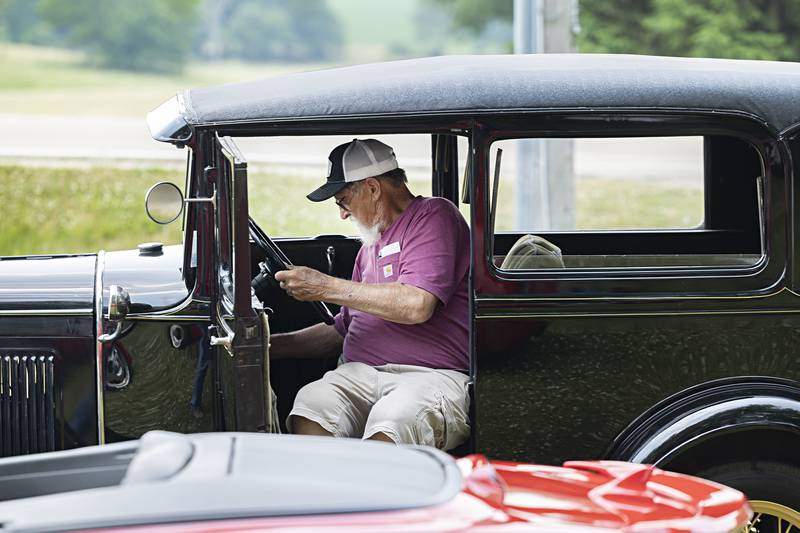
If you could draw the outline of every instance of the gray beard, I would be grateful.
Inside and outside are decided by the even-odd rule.
[[[368,226],[356,218],[351,213],[350,219],[356,226],[361,241],[363,245],[370,246],[374,245],[381,238],[380,224],[375,224],[372,226]]]

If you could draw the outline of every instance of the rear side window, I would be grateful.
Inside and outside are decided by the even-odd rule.
[[[489,164],[490,222],[493,226],[495,265],[504,270],[696,267],[710,266],[749,267],[759,262],[762,256],[761,178],[763,174],[760,156],[752,146],[736,138],[712,136],[548,139],[504,139],[491,143]]]

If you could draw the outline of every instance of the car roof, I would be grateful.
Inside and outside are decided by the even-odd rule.
[[[753,115],[778,132],[800,122],[800,64],[784,62],[591,54],[535,54],[516,55],[445,56],[369,64],[294,74],[253,81],[187,90],[176,97],[182,122],[189,126],[198,126],[331,118],[476,113],[558,109],[605,110],[609,109],[729,111]],[[153,136],[162,140],[175,140],[158,135],[151,124]]]

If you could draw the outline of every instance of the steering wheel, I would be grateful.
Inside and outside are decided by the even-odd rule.
[[[249,223],[249,232],[251,237],[254,241],[265,253],[264,269],[268,275],[274,279],[274,274],[282,270],[286,270],[292,264],[279,248],[275,244],[261,229],[251,217]],[[334,325],[334,317],[330,310],[324,302],[318,301],[306,302],[311,304],[315,312],[327,325]]]

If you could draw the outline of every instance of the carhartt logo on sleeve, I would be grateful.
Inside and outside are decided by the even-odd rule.
[[[389,244],[385,246],[379,251],[378,258],[384,258],[391,255],[401,252],[399,240]]]
[[[388,264],[383,267],[383,274],[385,278],[393,275],[393,269],[392,264]]]

